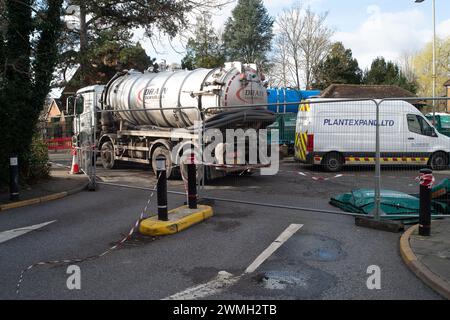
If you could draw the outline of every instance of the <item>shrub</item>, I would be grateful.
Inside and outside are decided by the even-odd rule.
[[[29,151],[22,157],[20,165],[21,169],[20,171],[22,180],[27,183],[32,183],[49,176],[50,167],[48,163],[48,151],[47,146],[43,139],[36,134],[33,138],[31,146]]]

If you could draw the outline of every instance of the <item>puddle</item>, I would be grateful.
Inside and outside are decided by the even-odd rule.
[[[341,257],[342,251],[339,247],[321,247],[323,248],[318,248],[311,250],[308,251],[304,253],[305,258],[314,259],[314,260],[323,261],[334,261]]]

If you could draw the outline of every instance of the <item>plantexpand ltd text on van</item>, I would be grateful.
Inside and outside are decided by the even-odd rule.
[[[326,170],[332,172],[340,171],[344,165],[362,165],[375,163],[376,139],[376,104],[372,101],[347,101],[327,99],[313,99],[304,104],[300,105],[296,124],[295,159],[300,162],[322,166]],[[442,170],[447,168],[449,164],[450,138],[438,132],[427,120],[417,108],[405,101],[384,101],[379,105],[380,121],[380,148],[382,164],[408,164],[429,165],[435,170]]]

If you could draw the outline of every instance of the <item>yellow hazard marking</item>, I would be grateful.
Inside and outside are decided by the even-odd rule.
[[[380,160],[381,163],[394,163],[392,164],[399,163],[427,163],[429,159],[430,158],[422,157],[381,157]],[[360,163],[375,163],[376,159],[373,157],[346,157],[345,159],[347,163],[353,162]]]
[[[297,133],[295,137],[295,145],[296,155],[299,160],[306,161],[306,155],[307,149],[306,151],[307,137],[307,133]]]
[[[299,109],[299,111],[306,112],[304,111],[309,112],[311,108],[309,103],[305,103],[307,104],[300,104]]]

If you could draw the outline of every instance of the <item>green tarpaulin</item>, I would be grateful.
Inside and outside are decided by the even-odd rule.
[[[387,215],[419,214],[420,207],[420,203],[418,195],[411,195],[397,191],[387,190],[381,190],[381,211]],[[329,203],[347,212],[363,214],[370,214],[374,209],[374,189],[359,189],[332,197]],[[439,184],[432,188],[432,214],[450,214],[449,203],[450,205],[450,179],[445,179]],[[403,219],[400,217],[393,217],[393,219]]]

